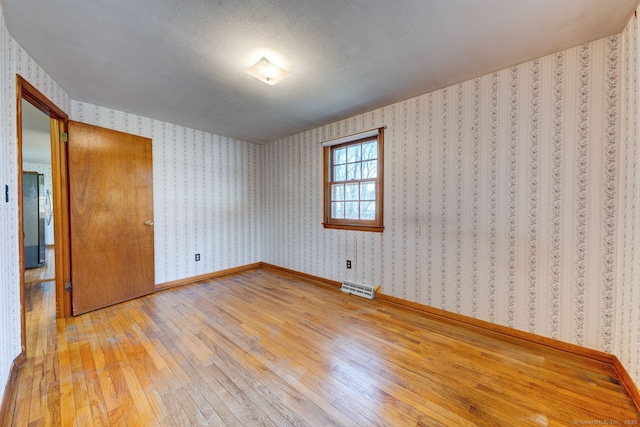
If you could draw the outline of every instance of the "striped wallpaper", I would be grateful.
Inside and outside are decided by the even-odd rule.
[[[387,294],[618,355],[635,380],[640,385],[640,258],[638,177],[639,31],[635,18],[621,35],[613,36],[267,144],[259,146],[70,99],[10,36],[0,15],[0,184],[16,188],[15,105],[15,74],[19,72],[75,120],[153,138],[156,284],[262,261],[326,278],[380,285]],[[385,125],[385,232],[378,234],[322,228],[322,141]],[[0,203],[0,361],[0,384],[5,384],[11,363],[20,351],[20,329],[17,208],[14,192],[9,203]],[[347,271],[344,260],[351,258],[354,268]],[[202,261],[195,263],[194,254],[201,253]]]
[[[262,195],[261,188],[262,166],[260,146],[118,111],[72,100],[70,114],[72,120],[147,137],[152,139],[155,255],[155,281],[160,284],[261,261],[261,213]],[[201,261],[195,262],[195,253],[201,254]]]
[[[620,230],[621,202],[636,221],[635,170],[637,162],[621,157],[621,127],[625,116],[636,134],[627,138],[627,150],[637,149],[637,26],[635,19],[624,34],[603,39],[267,144],[265,148],[264,213],[264,261],[333,280],[352,280],[370,285],[381,285],[385,294],[564,341],[625,356],[624,361],[636,382],[640,383],[639,298],[640,284],[635,264],[623,248],[639,245],[629,216],[621,221],[627,232]],[[385,230],[383,234],[322,229],[322,141],[385,125]],[[633,80],[625,83],[622,76],[631,71]],[[352,259],[354,269],[346,269],[346,259]],[[627,88],[626,97],[620,97],[622,86]],[[626,276],[619,277],[625,261]],[[619,187],[626,180],[626,190]]]
[[[20,74],[63,110],[69,111],[70,99],[58,85],[53,81],[11,37],[5,26],[4,15],[0,13],[0,186],[2,193],[0,200],[0,280],[0,390],[4,390],[13,360],[21,353],[20,318],[20,295],[19,288],[20,282],[19,257],[18,208],[16,193],[18,176],[16,142],[16,74]],[[4,201],[4,185],[9,185],[9,204]]]
[[[639,141],[640,135],[640,70],[638,63],[640,56],[640,29],[637,18],[633,18],[621,36],[621,86],[620,155],[620,166],[621,172],[618,221],[618,246],[616,254],[619,267],[617,290],[615,297],[616,331],[616,343],[615,353],[640,388],[640,235],[640,198],[638,192],[640,185]]]

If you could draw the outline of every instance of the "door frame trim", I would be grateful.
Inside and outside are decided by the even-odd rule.
[[[55,270],[56,306],[56,318],[71,316],[71,292],[64,292],[64,283],[70,279],[69,201],[68,196],[67,161],[67,148],[60,138],[60,132],[66,132],[68,119],[68,115],[19,74],[16,74],[16,109],[17,131],[18,213],[20,284],[22,350],[26,351],[25,281],[24,274],[24,241],[22,237],[24,232],[23,216],[22,159],[22,100],[25,100],[50,117],[50,128],[51,150],[54,229]]]

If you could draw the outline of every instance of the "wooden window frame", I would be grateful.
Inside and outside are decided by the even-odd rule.
[[[375,199],[376,207],[375,220],[365,220],[343,219],[331,218],[331,186],[332,182],[333,158],[332,154],[334,149],[339,148],[374,139],[374,137],[367,137],[357,138],[333,145],[325,145],[323,150],[324,152],[323,174],[324,184],[324,228],[373,232],[381,232],[384,230],[383,219],[383,213],[384,165],[384,128],[380,128],[377,135],[378,155],[378,176],[370,181],[376,180],[376,194]],[[360,182],[359,179],[353,182]]]

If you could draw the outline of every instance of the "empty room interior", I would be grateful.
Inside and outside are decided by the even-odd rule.
[[[640,51],[639,0],[438,1],[434,0],[364,1],[169,0],[165,1],[0,0],[0,356],[1,424],[6,426],[173,425],[551,426],[640,424]]]

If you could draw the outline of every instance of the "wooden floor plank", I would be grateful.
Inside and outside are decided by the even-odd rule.
[[[574,425],[574,421],[586,423],[640,421],[640,415],[618,380],[613,365],[448,320],[381,301],[371,301],[268,270],[254,270],[168,290],[70,319],[56,320],[54,282],[36,282],[27,287],[27,361],[21,369],[9,402],[7,426],[61,425],[66,426],[178,426],[201,425],[256,426],[306,425],[453,426],[539,426]]]

